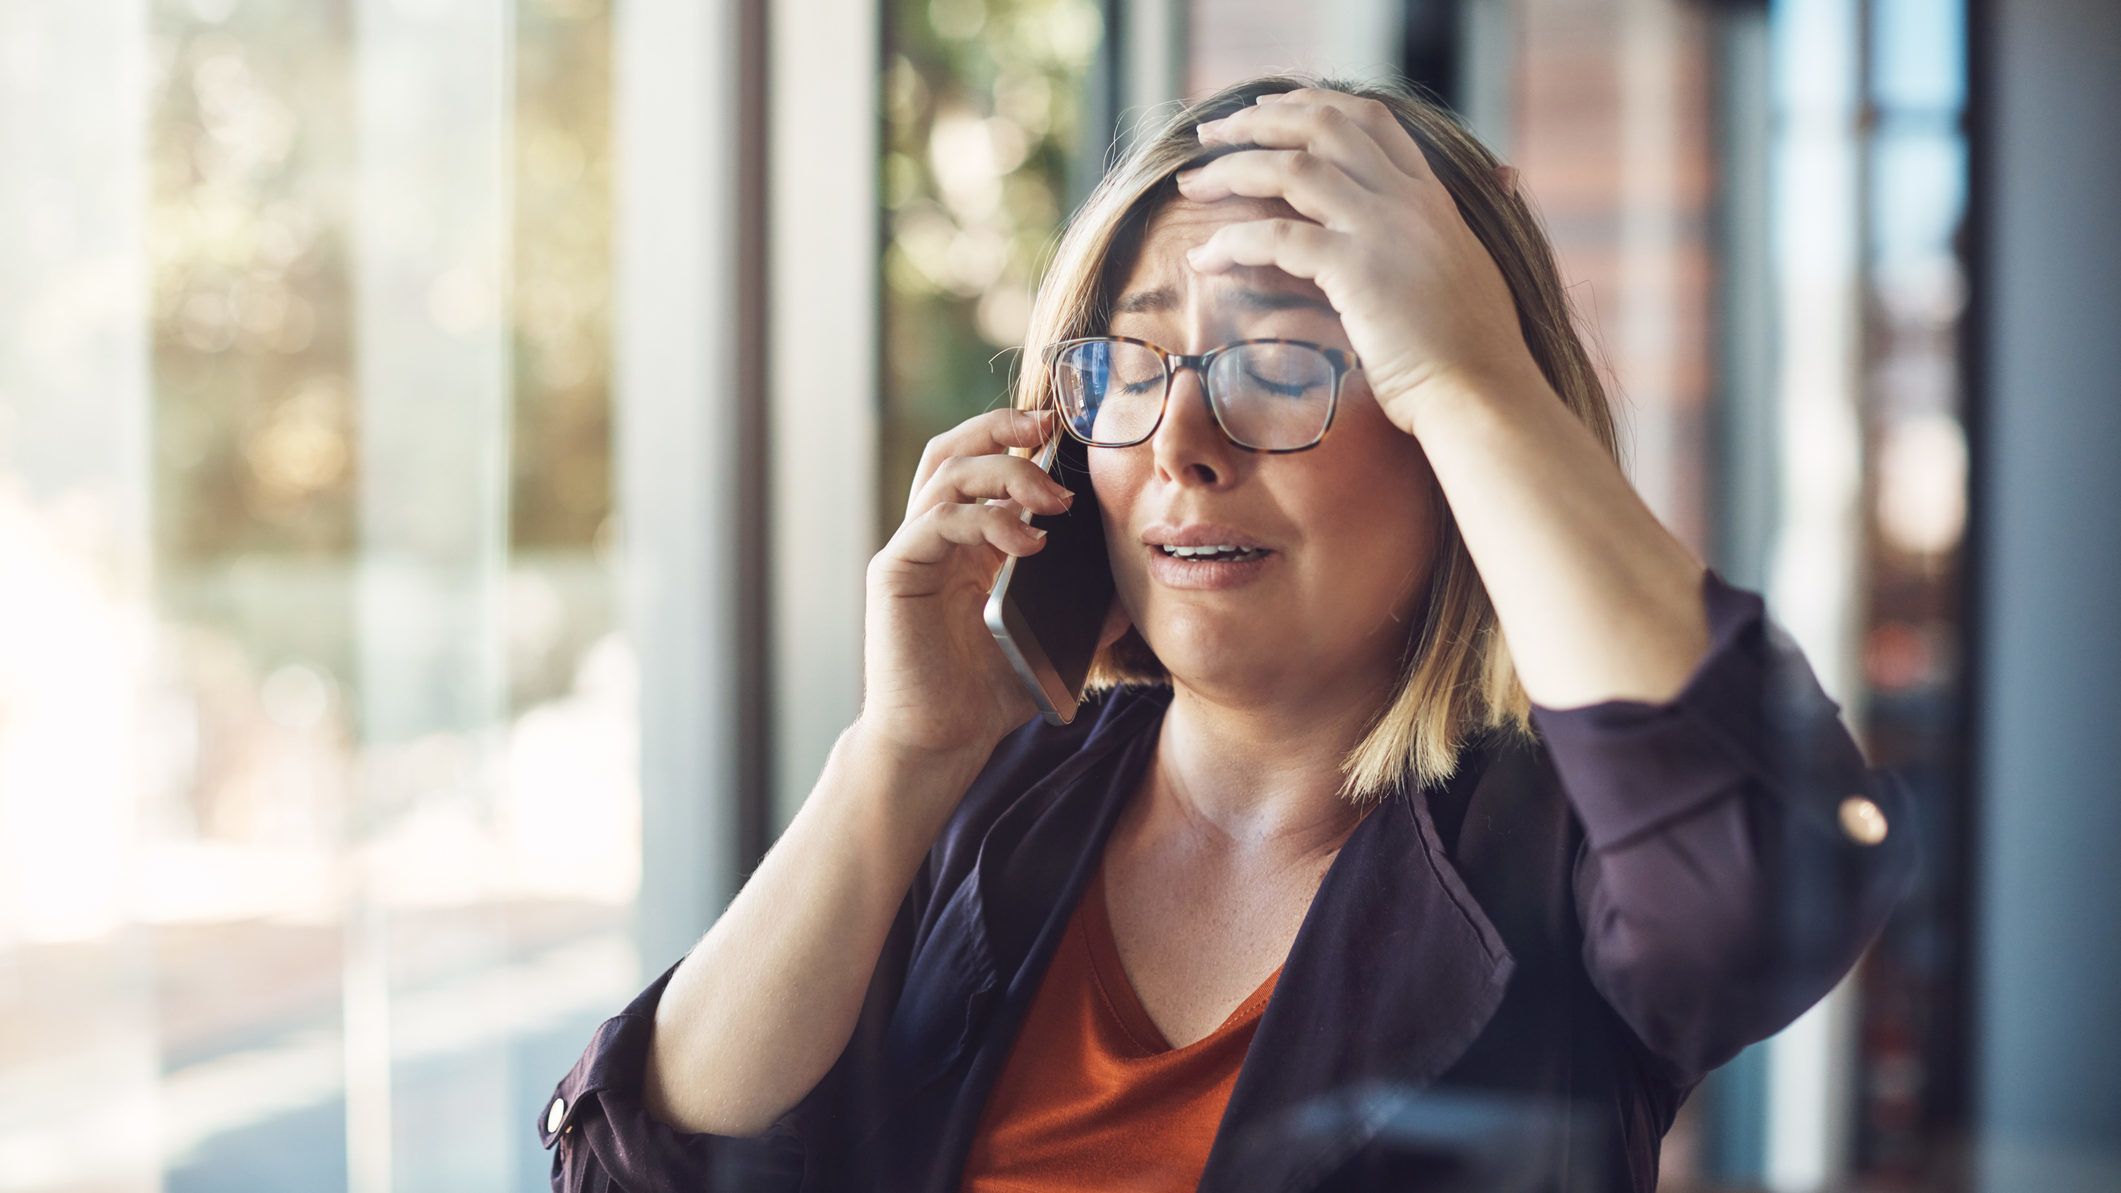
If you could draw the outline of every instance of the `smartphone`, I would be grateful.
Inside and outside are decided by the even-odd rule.
[[[984,610],[984,622],[1049,725],[1066,725],[1075,718],[1114,589],[1101,516],[1088,475],[1086,448],[1059,428],[1033,459],[1076,495],[1070,509],[1058,515],[1036,515],[1024,510],[1027,522],[1048,532],[1044,547],[1030,556],[1009,556],[997,575]]]

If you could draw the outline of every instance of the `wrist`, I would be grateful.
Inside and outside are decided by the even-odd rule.
[[[861,773],[873,775],[902,791],[919,791],[934,788],[962,794],[985,765],[998,742],[978,741],[941,748],[906,742],[858,717],[843,733],[834,748],[835,755],[845,755],[845,761]]]
[[[854,723],[841,733],[837,749],[845,749],[866,766],[874,766],[896,777],[903,775],[963,775],[968,784],[998,745],[992,741],[977,741],[944,747],[904,741],[856,716]]]
[[[1527,360],[1518,367],[1478,371],[1459,369],[1437,374],[1398,403],[1407,412],[1402,428],[1419,437],[1425,430],[1460,418],[1477,417],[1508,409],[1522,407],[1523,403],[1543,398],[1558,403],[1559,399],[1535,363]]]

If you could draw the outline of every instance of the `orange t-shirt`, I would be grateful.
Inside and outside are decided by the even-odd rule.
[[[1247,1048],[1281,970],[1277,968],[1212,1034],[1183,1048],[1172,1049],[1139,1002],[1120,963],[1104,897],[1102,862],[1068,923],[978,1124],[963,1173],[961,1193],[1043,1193],[1089,1189],[1189,1189],[1196,1186]]]

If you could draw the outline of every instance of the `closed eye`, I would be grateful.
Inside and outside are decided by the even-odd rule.
[[[1248,383],[1274,396],[1295,398],[1304,396],[1316,387],[1304,382],[1285,382],[1263,375],[1255,370],[1246,369],[1246,378]]]

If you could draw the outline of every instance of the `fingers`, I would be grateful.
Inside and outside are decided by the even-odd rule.
[[[1264,102],[1199,126],[1197,132],[1202,145],[1249,144],[1271,149],[1303,149],[1334,164],[1362,186],[1374,192],[1384,192],[1396,181],[1404,182],[1407,175],[1365,127],[1338,107]]]
[[[1028,457],[1009,452],[1041,446],[1056,427],[1053,413],[998,409],[971,418],[930,441],[917,471],[905,519],[882,554],[904,564],[925,565],[943,563],[954,549],[985,544],[1012,556],[1029,554],[1041,548],[1045,533],[1028,526],[1023,511],[1059,514],[1071,505],[1074,496]]]
[[[947,503],[937,505],[904,522],[884,551],[909,564],[928,565],[943,563],[957,547],[987,544],[1009,555],[1024,556],[1041,549],[1046,533],[1023,522],[1017,512],[1002,505]]]
[[[909,502],[907,517],[910,521],[938,505],[992,499],[1013,500],[1016,508],[1051,514],[1066,511],[1073,495],[1032,460],[1024,456],[991,454],[951,456],[940,463],[926,483]]]
[[[994,454],[1017,448],[1035,448],[1044,443],[1055,428],[1055,413],[1050,410],[1027,412],[1009,407],[988,411],[965,421],[929,441],[916,471],[909,495],[909,502],[922,491],[945,460],[955,457]]]
[[[1384,104],[1379,101],[1329,89],[1307,88],[1261,96],[1256,106],[1265,107],[1289,106],[1292,110],[1315,113],[1328,108],[1341,113],[1363,130],[1400,171],[1411,177],[1439,183],[1419,145]]]
[[[1234,266],[1271,266],[1293,276],[1313,281],[1325,288],[1325,278],[1335,265],[1347,239],[1342,234],[1303,220],[1271,219],[1224,225],[1186,255],[1193,269],[1205,273],[1220,272]]]
[[[1394,169],[1406,176],[1440,183],[1417,141],[1382,102],[1327,89],[1304,89],[1261,96],[1253,106],[1198,127],[1203,144],[1248,142],[1272,148],[1304,148],[1332,160],[1370,190],[1382,189],[1373,153],[1390,162]],[[1516,198],[1522,173],[1513,166],[1498,163],[1494,169],[1495,180],[1506,197]]]
[[[1179,193],[1199,202],[1211,202],[1233,195],[1257,198],[1280,198],[1305,217],[1331,228],[1345,229],[1359,212],[1359,202],[1372,194],[1332,160],[1305,149],[1255,149],[1237,151],[1177,175]]]

